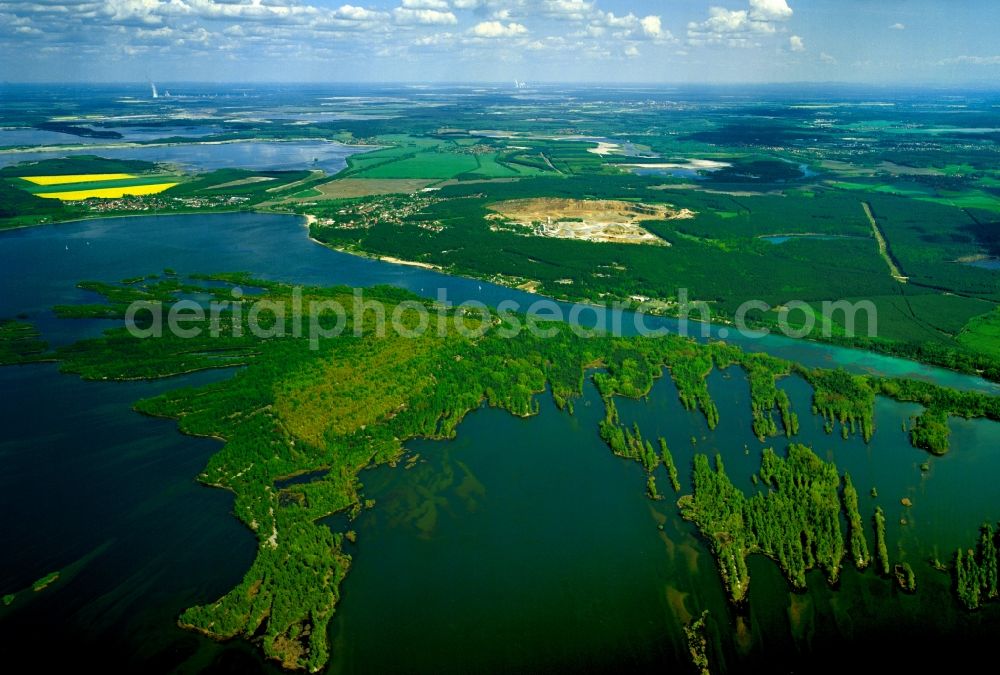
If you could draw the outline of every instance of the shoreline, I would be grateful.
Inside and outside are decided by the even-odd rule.
[[[934,368],[952,374],[978,379],[981,384],[977,389],[966,389],[950,385],[953,388],[965,390],[987,391],[1000,387],[1000,382],[985,378],[981,371],[970,372],[947,367],[943,365],[920,361],[886,352],[841,344],[834,341],[818,340],[810,337],[794,338],[774,334],[772,327],[764,327],[771,332],[762,337],[785,337],[794,343],[801,343],[842,350],[913,364],[916,370],[923,368]],[[574,300],[555,297],[522,287],[525,283],[519,285],[509,284],[499,280],[452,272],[446,269],[432,266],[429,270],[451,277],[468,280],[480,281],[508,289],[526,293],[555,302],[601,308],[606,308],[608,304],[598,304],[588,300]],[[365,252],[332,246],[318,240],[307,234],[307,238],[314,243],[334,251],[362,258],[407,266],[422,267],[427,264],[414,261],[404,261]],[[728,318],[720,317],[712,321],[706,322],[693,318],[687,319],[697,326],[729,327],[735,324]],[[679,320],[678,316],[653,310],[649,312],[650,316]],[[308,214],[295,214],[314,219],[310,223],[315,221],[315,217]],[[708,340],[726,340],[718,337],[709,336]],[[623,311],[636,311],[637,307],[631,306]],[[751,332],[761,330],[748,327]],[[537,280],[526,282],[537,284]]]
[[[21,226],[0,231],[0,236],[8,230],[83,222],[103,218],[136,218],[154,216],[175,216],[218,215],[238,213],[247,213],[296,217],[305,229],[307,239],[315,244],[340,253],[400,266],[417,268],[455,278],[471,281],[478,281],[560,303],[584,305],[590,307],[607,307],[590,301],[566,299],[520,289],[514,284],[507,284],[502,281],[453,272],[446,269],[415,261],[398,260],[391,257],[335,247],[314,238],[309,234],[309,226],[317,220],[314,215],[274,211],[260,211],[252,209],[202,212],[196,211],[180,213],[149,213],[106,216],[98,215],[66,221]],[[958,370],[937,364],[924,362],[884,352],[808,338],[788,338],[789,342],[846,350],[860,354],[896,360],[914,365],[914,371],[929,367],[945,372],[977,379],[980,383],[975,390],[988,391],[996,389],[1000,383],[983,377],[981,373]],[[732,325],[731,321],[718,319],[706,325],[719,327]],[[678,317],[656,311],[652,316],[677,319]],[[707,324],[694,318],[688,319],[699,326]],[[973,388],[948,385],[968,391]],[[634,305],[626,311],[636,311]]]
[[[311,236],[311,226],[316,223],[318,219],[315,215],[309,214],[287,214],[300,216],[304,218],[304,226],[307,232],[307,237],[311,242],[328,249],[343,253],[373,260],[378,260],[387,263],[424,269],[446,274],[444,268],[428,263],[416,261],[410,261],[390,256],[382,256],[375,254],[369,254],[332,246]],[[286,215],[279,212],[278,215]]]
[[[123,214],[112,214],[108,215],[100,214],[86,215],[73,219],[21,225],[0,229],[0,236],[7,232],[45,227],[66,225],[104,219],[115,219],[145,217],[161,217],[207,215],[217,215],[247,213],[266,215],[290,215],[285,213],[260,211],[244,209],[227,209],[223,210],[204,210],[157,212],[146,212]]]

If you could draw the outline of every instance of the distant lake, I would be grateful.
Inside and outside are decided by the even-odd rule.
[[[329,174],[337,173],[346,166],[346,158],[353,154],[366,151],[371,148],[345,145],[331,140],[270,142],[264,141],[243,141],[213,144],[184,144],[148,147],[104,148],[91,148],[72,150],[6,153],[0,155],[0,167],[28,161],[35,161],[79,154],[95,154],[105,158],[138,160],[174,164],[190,170],[207,171],[225,168],[243,168],[251,170],[287,170],[320,169]],[[104,139],[103,144],[114,144]]]
[[[71,134],[30,128],[0,128],[0,147],[63,145],[94,144],[107,144],[110,139],[83,137]],[[4,156],[0,155],[0,163]]]
[[[149,141],[173,137],[198,138],[226,133],[232,130],[220,125],[213,124],[209,125],[194,125],[154,126],[144,127],[140,125],[134,126],[99,126],[94,128],[101,130],[115,131],[123,135],[123,141]]]
[[[172,137],[197,138],[224,133],[228,130],[220,125],[186,125],[149,127],[135,126],[91,126],[97,131],[112,131],[122,134],[122,139],[95,138],[60,132],[30,128],[0,128],[0,147],[98,144],[105,145],[117,142],[148,141]]]

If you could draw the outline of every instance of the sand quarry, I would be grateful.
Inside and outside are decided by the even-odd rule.
[[[493,220],[510,223],[524,228],[526,234],[556,238],[608,243],[639,244],[666,246],[671,244],[648,231],[639,224],[644,221],[659,221],[692,218],[696,214],[688,209],[678,210],[666,205],[651,205],[634,202],[610,200],[581,200],[546,198],[535,198],[504,201],[487,206],[494,213],[487,217]]]

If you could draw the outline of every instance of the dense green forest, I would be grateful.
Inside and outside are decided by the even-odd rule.
[[[661,437],[659,440],[662,460],[667,470],[670,483],[675,492],[680,492],[681,488],[678,471],[672,455],[667,445],[666,440]]]
[[[714,470],[710,466],[708,457],[700,454],[694,457],[694,494],[682,498],[678,503],[683,517],[694,522],[705,537],[710,541],[731,599],[739,603],[746,598],[750,581],[745,558],[758,551],[777,562],[794,588],[806,587],[805,572],[814,568],[822,569],[832,584],[838,579],[845,548],[839,520],[842,506],[839,494],[840,480],[835,467],[819,459],[808,447],[791,444],[786,458],[781,458],[771,449],[764,450],[759,477],[768,490],[748,498],[729,481],[720,455],[716,456]]]
[[[876,507],[873,519],[876,537],[876,559],[878,563],[878,570],[883,576],[887,576],[890,571],[890,562],[886,540],[886,521],[884,513],[881,507]]]
[[[0,229],[21,226],[66,219],[81,212],[77,209],[67,206],[57,200],[43,199],[18,188],[0,178]]]
[[[859,570],[866,568],[870,562],[870,556],[866,538],[864,533],[865,529],[859,509],[858,494],[849,473],[844,474],[843,500],[848,521],[850,541],[850,551],[852,559]]]
[[[954,569],[956,590],[961,601],[968,609],[976,609],[984,602],[996,600],[1000,595],[1000,586],[998,580],[998,566],[1000,562],[998,558],[998,540],[1000,532],[995,532],[991,524],[984,524],[977,545],[964,551],[960,549],[956,552]]]

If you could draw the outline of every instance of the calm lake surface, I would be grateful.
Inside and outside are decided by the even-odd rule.
[[[82,137],[71,134],[31,128],[0,128],[0,147],[8,147],[43,145],[107,144],[109,139]]]
[[[213,144],[184,144],[155,146],[83,148],[73,150],[33,151],[0,154],[0,167],[26,162],[83,154],[98,154],[102,157],[114,159],[140,160],[168,164],[176,164],[186,169],[202,172],[226,168],[241,168],[251,170],[287,170],[320,169],[332,175],[345,168],[347,156],[371,149],[359,146],[349,146],[333,141],[244,141]],[[113,140],[101,139],[104,144],[115,144]]]
[[[185,125],[148,127],[136,126],[109,126],[91,127],[100,131],[115,131],[122,135],[122,139],[95,138],[66,133],[30,128],[0,128],[0,147],[97,144],[104,145],[117,141],[148,141],[172,137],[182,137],[195,138],[223,133],[227,130],[222,125]]]
[[[945,640],[955,664],[990,647],[1000,618],[996,605],[970,615],[951,596],[949,576],[932,570],[927,559],[971,543],[981,522],[1000,518],[995,478],[1000,474],[1000,424],[952,420],[952,452],[919,470],[928,455],[910,447],[901,425],[920,408],[879,399],[872,443],[826,435],[810,408],[811,389],[801,378],[781,381],[800,417],[800,441],[854,476],[866,521],[877,503],[887,511],[890,556],[915,568],[919,592],[909,597],[872,572],[845,570],[837,590],[812,573],[807,594],[792,593],[773,562],[752,557],[750,603],[740,612],[728,607],[711,554],[692,527],[678,518],[668,479],[661,467],[657,482],[666,501],[649,501],[640,465],[614,458],[596,433],[603,406],[589,382],[573,416],[557,410],[543,394],[539,416],[524,421],[492,408],[470,413],[452,442],[408,442],[408,452],[420,457],[412,469],[384,467],[362,473],[365,492],[377,505],[349,525],[360,536],[347,550],[355,558],[331,629],[334,673],[588,672],[688,672],[681,628],[690,617],[708,608],[714,672],[842,670],[845,648],[875,646],[876,663],[920,667],[922,643]],[[188,605],[214,600],[238,582],[254,557],[255,538],[231,516],[232,496],[193,481],[219,443],[180,435],[172,421],[146,419],[130,410],[136,399],[229,376],[218,371],[151,383],[92,383],[59,374],[54,364],[0,368],[0,411],[0,537],[5,542],[0,574],[0,594],[20,591],[51,570],[63,570],[59,581],[41,593],[20,592],[11,607],[0,607],[0,645],[44,654],[49,666],[97,662],[112,672],[274,672],[245,641],[217,644],[174,627],[175,616]],[[538,296],[474,281],[337,253],[308,241],[300,219],[285,216],[230,214],[98,220],[0,233],[0,317],[26,312],[55,344],[97,333],[106,323],[56,320],[48,307],[92,298],[74,285],[82,279],[116,280],[172,268],[182,273],[239,271],[299,284],[393,284],[431,297],[444,287],[451,302],[517,300],[526,310]],[[783,437],[761,444],[750,433],[749,386],[741,370],[712,373],[708,384],[721,412],[721,425],[709,432],[702,416],[682,409],[670,378],[659,379],[646,401],[618,401],[623,423],[638,422],[647,437],[665,436],[689,491],[686,468],[695,452],[722,453],[731,479],[748,493],[764,446],[785,447]],[[772,337],[740,343],[805,363],[928,379],[952,386],[996,392],[998,387],[975,378],[866,353]],[[331,527],[349,527],[342,518],[332,518]]]

